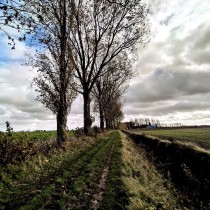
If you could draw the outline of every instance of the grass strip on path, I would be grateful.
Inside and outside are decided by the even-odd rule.
[[[119,131],[114,131],[112,134],[111,138],[115,139],[115,145],[110,164],[108,178],[107,176],[106,188],[104,193],[102,202],[100,208],[100,210],[125,210],[128,203],[128,200],[127,191],[123,182],[122,181],[122,169],[123,165],[122,158],[122,152],[121,154],[122,146],[121,137]]]
[[[111,160],[115,145],[115,143],[113,143],[110,151],[104,168],[101,177],[98,187],[97,191],[96,192],[93,196],[92,203],[92,207],[91,209],[95,210],[99,209],[102,201],[104,192],[106,188],[106,184],[109,171]]]
[[[92,196],[96,188],[98,183],[104,166],[106,162],[107,156],[112,146],[113,142],[110,138],[106,138],[101,146],[94,152],[88,152],[84,155],[92,158],[87,161],[83,161],[83,167],[78,170],[76,176],[71,175],[65,180],[63,184],[63,188],[57,186],[52,196],[52,201],[50,205],[47,205],[47,209],[90,209]],[[79,163],[75,163],[76,165]]]

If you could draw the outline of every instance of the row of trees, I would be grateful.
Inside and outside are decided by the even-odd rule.
[[[153,125],[157,127],[161,127],[161,124],[159,120],[158,119],[150,118],[137,118],[133,119],[130,119],[130,122],[127,123],[130,128],[144,128],[149,125]]]
[[[126,122],[126,125],[130,128],[144,128],[150,125],[156,126],[157,128],[160,127],[181,127],[184,125],[181,123],[167,123],[169,124],[163,123],[165,124],[161,123],[160,122],[158,119],[150,118],[136,118],[134,119],[130,119],[130,122]]]
[[[126,83],[132,76],[131,64],[133,51],[136,50],[137,45],[146,43],[149,30],[146,16],[147,12],[145,6],[139,0],[53,0],[25,0],[17,2],[13,0],[1,0],[0,4],[0,8],[3,13],[0,19],[0,29],[6,32],[3,26],[7,25],[17,29],[23,32],[24,30],[32,35],[31,44],[38,47],[36,55],[30,55],[28,64],[34,67],[38,73],[33,82],[38,93],[38,99],[57,116],[57,137],[60,142],[67,140],[66,129],[67,117],[73,101],[78,93],[82,94],[84,102],[84,130],[85,134],[89,134],[92,123],[90,110],[91,98],[94,102],[95,108],[99,110],[100,118],[100,126],[103,130],[105,122],[107,127],[111,128],[123,117],[121,97],[126,88]]]

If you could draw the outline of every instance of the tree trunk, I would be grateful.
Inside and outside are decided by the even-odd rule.
[[[58,112],[57,115],[57,140],[58,144],[61,144],[68,139],[67,132],[66,133],[67,116],[67,112],[61,107]]]
[[[104,130],[104,114],[101,102],[99,102],[99,107],[100,121],[100,129],[103,130]]]
[[[110,128],[110,122],[106,116],[105,115],[106,128],[107,129],[109,130]]]
[[[61,51],[60,58],[60,73],[59,77],[60,83],[60,89],[59,96],[60,98],[59,102],[59,106],[57,114],[57,140],[59,144],[60,144],[68,139],[67,132],[66,133],[67,115],[67,101],[66,97],[67,91],[66,93],[67,87],[67,77],[66,54],[66,49],[67,51],[66,44],[67,40],[66,35],[66,0],[64,0],[60,2],[60,14],[62,18],[62,22],[60,27],[61,33],[60,47]]]
[[[84,93],[83,92],[84,106],[84,132],[86,135],[90,134],[92,122],[90,112],[90,101],[91,103],[90,97],[90,93],[88,92]]]

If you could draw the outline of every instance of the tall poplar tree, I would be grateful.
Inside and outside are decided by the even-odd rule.
[[[72,11],[73,21],[72,28],[70,32],[70,37],[75,68],[75,73],[78,83],[79,92],[83,95],[84,103],[84,132],[88,134],[92,125],[90,110],[91,97],[91,92],[98,78],[105,74],[110,69],[106,67],[112,60],[126,52],[126,53],[131,55],[139,44],[145,44],[149,30],[148,24],[146,7],[138,0],[115,0],[111,1],[105,0],[72,0]]]

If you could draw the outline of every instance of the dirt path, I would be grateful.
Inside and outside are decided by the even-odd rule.
[[[95,143],[77,153],[77,147],[74,148],[66,153],[59,153],[58,156],[53,156],[47,159],[48,161],[52,162],[56,160],[55,164],[47,166],[43,168],[43,176],[38,173],[33,174],[32,178],[24,181],[25,180],[20,179],[15,186],[9,185],[8,191],[5,186],[4,197],[0,197],[0,209],[28,209],[32,210],[38,209],[42,210],[47,209],[70,209],[74,210],[91,209],[97,210],[120,209],[124,206],[127,198],[125,193],[122,188],[122,182],[120,178],[121,174],[121,166],[122,162],[121,157],[121,139],[118,131],[113,131],[108,133]],[[80,144],[75,146],[80,146]]]
[[[51,174],[47,177],[40,177],[40,180],[35,181],[33,186],[31,182],[30,188],[35,189],[32,193],[28,193],[29,189],[27,187],[27,191],[24,191],[23,195],[17,197],[17,200],[14,196],[9,202],[5,202],[4,205],[5,209],[20,209],[20,206],[26,206],[32,209],[38,208],[33,202],[34,199],[43,204],[39,206],[39,208],[47,209],[49,205],[53,205],[56,200],[53,199],[55,194],[62,194],[62,192],[66,190],[64,187],[69,188],[77,177],[81,176],[85,168],[97,155],[106,144],[105,141],[100,141],[94,145],[88,150],[81,153],[77,156],[71,160],[66,160],[55,172],[55,174]],[[43,203],[42,203],[41,198],[44,196],[46,196]],[[65,177],[65,173],[69,173],[69,177]],[[21,191],[21,189],[16,189],[16,191]],[[59,199],[59,195],[58,197],[57,199]],[[34,208],[31,206],[35,206]],[[58,181],[61,180],[62,182]]]
[[[115,143],[113,143],[113,144],[110,151],[104,168],[101,177],[98,187],[97,191],[96,192],[93,196],[92,203],[92,207],[90,208],[96,210],[100,208],[101,200],[102,202],[104,191],[105,193],[107,179],[108,177],[110,165],[113,152],[115,147]]]

